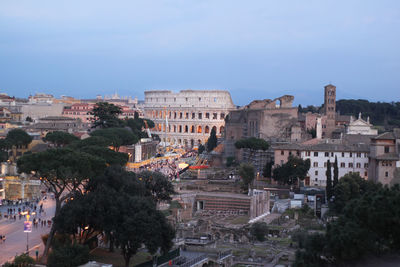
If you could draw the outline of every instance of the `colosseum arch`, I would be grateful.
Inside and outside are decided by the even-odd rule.
[[[209,133],[210,131],[209,126],[205,126],[204,134],[205,133]]]
[[[212,128],[217,134],[217,128],[218,127],[214,126]]]
[[[173,132],[176,132],[177,130],[177,129],[176,125],[173,125]]]
[[[191,131],[189,132],[194,133],[195,133],[195,126],[193,124],[191,127]]]
[[[197,128],[197,133],[202,133],[202,127],[199,125]]]
[[[194,147],[195,142],[194,139],[191,139],[190,142],[190,146],[193,147]]]
[[[188,126],[186,124],[184,128],[185,129],[184,132],[187,133],[188,133]]]
[[[179,133],[182,133],[182,125],[179,125]]]

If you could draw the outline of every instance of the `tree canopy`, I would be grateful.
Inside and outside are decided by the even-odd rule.
[[[206,146],[207,152],[211,152],[216,146],[217,148],[217,140],[216,133],[216,129],[213,127],[211,131],[210,136],[207,141]]]
[[[31,143],[31,142],[33,138],[23,130],[21,129],[13,129],[9,131],[6,137],[6,141],[12,146],[26,146]]]
[[[244,138],[239,140],[235,142],[235,147],[238,149],[246,148],[252,150],[267,150],[269,147],[269,143],[263,139],[254,137],[249,137],[251,138]]]
[[[117,117],[122,114],[122,110],[120,107],[110,103],[106,102],[98,102],[91,112],[89,112],[89,114],[94,116],[93,121],[93,128],[101,128],[120,127],[122,123],[122,121]]]
[[[253,165],[245,163],[243,163],[239,166],[239,170],[238,173],[242,179],[242,188],[246,193],[248,190],[249,185],[253,182],[253,181],[255,177],[255,171]]]
[[[46,135],[43,139],[45,142],[49,142],[58,147],[62,147],[66,145],[70,144],[75,141],[79,140],[79,138],[69,133],[61,131],[53,131],[55,132],[50,132],[46,134]]]
[[[298,157],[293,157],[295,156],[290,155],[287,162],[284,164],[278,167],[273,170],[273,179],[283,184],[294,185],[297,181],[297,179],[304,180],[307,175],[308,171],[310,167],[310,160],[308,159],[304,160]]]
[[[93,131],[90,135],[94,137],[97,136],[102,137],[110,141],[110,145],[117,151],[119,150],[120,146],[125,145],[130,145],[134,144],[138,142],[139,138],[128,129],[124,128],[103,128],[105,129],[100,129]]]

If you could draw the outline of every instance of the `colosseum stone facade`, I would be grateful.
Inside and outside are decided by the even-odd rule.
[[[155,90],[153,91],[145,91],[145,107],[144,109],[145,117],[154,121],[155,127],[152,132],[159,135],[162,141],[166,141],[172,144],[181,145],[187,147],[193,147],[199,144],[204,144],[209,137],[211,130],[215,127],[218,138],[224,135],[225,118],[230,111],[236,108],[228,91],[218,90],[183,90],[177,93],[165,90]]]

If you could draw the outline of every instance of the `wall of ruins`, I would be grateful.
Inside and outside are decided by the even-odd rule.
[[[225,118],[229,111],[234,110],[235,106],[228,91],[214,90],[184,90],[177,93],[169,91],[145,91],[145,100],[144,117],[155,121],[155,126],[151,131],[159,135],[162,141],[166,141],[173,144],[177,144],[192,147],[199,144],[203,144],[207,141],[211,131],[214,128],[218,137],[223,136],[225,131]]]

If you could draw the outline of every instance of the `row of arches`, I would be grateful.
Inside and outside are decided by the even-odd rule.
[[[168,125],[168,128],[165,123],[160,123],[155,125],[155,130],[161,132],[182,133],[190,133],[205,134],[209,134],[213,128],[216,132],[216,134],[223,134],[225,129],[224,130],[224,126],[220,126],[218,129],[216,125],[211,128],[207,124],[206,126],[198,125]]]
[[[197,139],[199,140],[194,139],[176,138],[170,137],[166,137],[168,138],[161,138],[162,141],[177,145],[181,145],[185,147],[190,147],[192,148],[201,144],[205,144],[207,140],[205,139],[206,140]]]
[[[175,120],[188,119],[188,120],[197,119],[201,120],[202,119],[224,120],[227,113],[223,112],[201,112],[177,111],[157,110],[147,111],[147,116],[153,119],[165,119],[166,117],[171,120]]]

